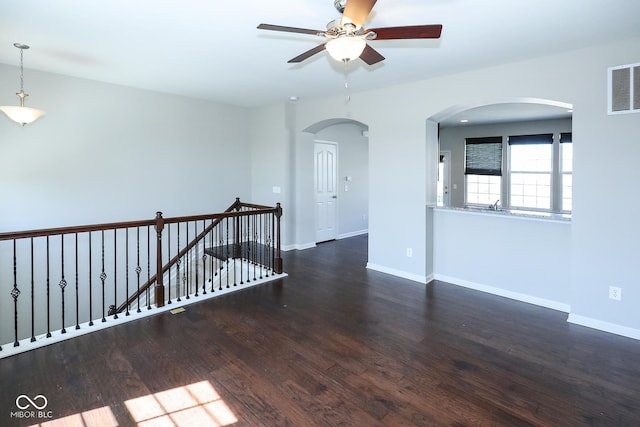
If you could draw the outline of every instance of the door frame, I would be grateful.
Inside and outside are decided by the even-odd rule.
[[[442,205],[437,203],[438,206],[450,206],[451,200],[451,150],[440,150],[438,158],[438,170],[440,163],[440,157],[444,155],[446,160],[443,162],[443,190]]]

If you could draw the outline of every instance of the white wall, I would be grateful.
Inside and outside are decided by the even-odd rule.
[[[477,213],[441,208],[434,211],[434,267],[436,279],[568,312],[570,307],[571,271],[571,223],[567,221],[557,221],[527,218],[493,213]]]
[[[104,222],[153,218],[156,211],[163,211],[166,217],[214,212],[229,206],[237,196],[246,199],[251,197],[251,162],[247,121],[247,110],[208,102],[39,72],[29,71],[27,105],[44,109],[48,114],[35,123],[22,127],[2,116],[0,122],[0,158],[4,161],[0,173],[0,193],[3,199],[0,214],[0,228],[4,231]],[[11,99],[15,90],[17,68],[0,65],[0,104],[14,104],[18,99]]]

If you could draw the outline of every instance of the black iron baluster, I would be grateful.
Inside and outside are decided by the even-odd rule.
[[[78,259],[78,233],[75,233],[75,299],[76,319],[76,323],[75,328],[76,330],[80,329],[79,322],[79,282]]]
[[[110,313],[109,314],[113,313],[113,319],[118,319],[117,309],[117,229],[114,229],[114,282],[113,280],[114,286],[114,292],[113,305],[110,305],[109,309]]]
[[[151,260],[150,245],[150,237],[151,235],[150,230],[150,226],[147,226],[147,263],[148,281],[150,281],[150,264]],[[149,310],[151,309],[150,300],[150,286],[148,286],[146,291],[147,309]]]
[[[129,306],[130,306],[129,299],[129,241],[129,228],[126,228],[125,231],[125,272],[125,288],[126,308],[125,315],[128,316],[130,315]]]
[[[180,294],[181,277],[180,276],[180,269],[182,262],[182,258],[178,258],[176,262],[176,289],[177,301],[179,302],[181,301]],[[176,247],[177,251],[177,257],[180,251],[180,224],[178,221],[177,226],[177,243]]]
[[[184,292],[186,296],[186,299],[190,299],[191,279],[191,274],[190,276],[191,270],[190,266],[191,258],[191,250],[188,250],[185,255],[186,260],[185,265],[183,271],[183,280]],[[188,246],[189,242],[189,223],[188,220],[185,224],[186,232],[186,242]]]
[[[105,252],[104,229],[101,232],[101,274],[100,274],[102,293],[102,322],[106,322],[105,311],[106,302],[105,295],[105,281],[107,277],[105,270]]]
[[[255,252],[256,248],[256,244],[258,237],[258,231],[259,229],[257,216],[256,215],[252,215],[253,219],[253,239],[251,243],[253,250],[251,254],[251,261],[253,265],[253,281],[257,280],[256,273],[256,262],[257,260]]]
[[[35,310],[34,303],[35,298],[34,291],[35,284],[34,281],[34,241],[33,236],[30,240],[31,265],[31,342],[36,342],[35,333],[35,320],[34,315]]]
[[[46,289],[47,311],[47,332],[46,336],[47,338],[51,337],[50,316],[50,253],[49,236],[46,236]]]
[[[202,290],[202,294],[205,295],[207,294],[206,289],[206,266],[207,256],[205,251],[206,249],[206,234],[202,239]],[[206,220],[202,220],[203,226],[203,233],[206,229]],[[197,281],[197,277],[196,275],[196,279]]]
[[[65,279],[64,268],[65,270],[64,259],[65,255],[64,254],[64,234],[61,234],[61,279],[59,283],[59,286],[61,290],[61,310],[62,308],[61,314],[62,326],[61,333],[64,334],[66,333],[65,322],[65,290],[67,283]]]
[[[222,243],[223,237],[221,236],[224,218],[220,218],[220,220],[215,228],[216,236],[216,240],[218,245],[219,253],[223,253],[224,249]],[[222,269],[223,263],[222,259],[218,257],[216,260],[216,264],[215,275],[218,276]],[[221,281],[220,283],[220,290],[221,288]]]
[[[226,250],[227,254],[226,263],[226,268],[227,288],[229,288],[230,287],[229,282],[229,258],[231,255],[231,253],[229,249],[229,219],[227,216],[226,221]]]
[[[137,312],[139,313],[141,312],[140,305],[140,275],[142,270],[140,264],[140,227],[137,227],[136,232],[136,243],[137,259],[137,263],[135,271],[137,276]]]
[[[264,214],[260,214],[260,239],[258,243],[259,253],[258,255],[260,264],[260,273],[259,278],[262,279],[263,277],[263,261],[264,263],[263,252],[264,252],[262,242],[264,242]]]
[[[251,237],[252,239],[251,232],[251,215],[248,215],[244,218],[247,224],[247,228],[245,232],[244,231],[246,241],[245,245],[244,256],[245,262],[244,262],[247,267],[247,283],[251,283]]]
[[[271,233],[269,236],[268,251],[269,249],[269,265],[271,270],[271,274],[274,275],[274,266],[275,262],[274,259],[274,255],[275,251],[273,249],[273,237],[275,234],[275,216],[273,212],[272,212],[270,216],[271,218]]]
[[[88,251],[89,249],[88,260],[89,264],[88,268],[89,300],[89,326],[94,326],[93,317],[93,304],[92,295],[93,297],[92,288],[92,234],[90,231],[88,234],[89,244]]]
[[[14,331],[15,335],[14,346],[15,347],[19,346],[18,335],[18,306],[17,301],[19,296],[21,292],[17,286],[17,264],[16,245],[16,241],[17,240],[13,239],[13,266],[14,274],[13,272],[14,280],[14,285],[12,290],[10,293],[14,300]]]
[[[240,285],[244,284],[244,269],[243,267],[245,263],[244,256],[245,258],[244,247],[246,243],[246,233],[247,229],[245,225],[245,217],[241,215],[238,219],[239,223],[239,238],[240,240],[239,245],[240,251],[239,249],[240,255]]]
[[[171,233],[170,231],[171,227],[171,223],[167,224],[167,249],[167,254],[168,260],[171,260],[171,255],[170,251],[171,245]],[[171,304],[172,303],[171,298],[171,279],[170,268],[168,271],[168,278],[169,282],[167,287],[168,291],[168,295],[167,304]],[[178,232],[179,230],[179,225],[178,227]],[[156,300],[156,305],[159,306],[157,305],[157,301]],[[160,268],[157,269],[160,270]],[[177,284],[176,287],[177,289]]]
[[[211,284],[211,292],[215,292],[214,281],[214,277],[217,276],[217,267],[215,263],[216,258],[212,253],[210,257],[209,266],[210,267],[209,272],[209,281]],[[218,226],[216,225],[211,231],[209,237],[210,246],[214,252],[215,251],[215,247],[214,243],[217,230]],[[216,220],[212,218],[211,222],[213,226],[214,221]]]

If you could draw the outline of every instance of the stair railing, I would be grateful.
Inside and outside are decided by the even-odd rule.
[[[221,273],[238,275],[241,283],[265,275],[282,273],[280,233],[281,208],[244,203],[237,199],[224,213],[170,218],[164,218],[159,211],[155,219],[4,233],[0,234],[0,344],[12,341],[15,348],[20,345],[21,340],[33,342],[52,337],[52,333],[67,334],[67,328],[81,329],[107,322],[107,317],[115,319],[120,315],[128,316],[132,307],[138,312],[145,306],[149,309],[215,290],[213,276]],[[235,286],[237,279],[227,277],[226,286]],[[237,263],[242,267],[232,269],[231,265]],[[2,297],[5,290],[11,298]]]

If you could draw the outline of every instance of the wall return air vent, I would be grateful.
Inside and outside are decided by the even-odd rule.
[[[608,69],[608,114],[634,113],[640,113],[640,63],[613,67]]]

